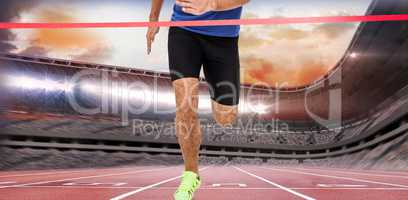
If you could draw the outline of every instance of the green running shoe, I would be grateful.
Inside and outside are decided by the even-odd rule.
[[[192,200],[193,198],[194,192],[200,187],[201,183],[200,177],[195,173],[194,172],[186,171],[185,171],[182,176],[181,184],[180,185],[177,190],[174,194],[174,200]]]

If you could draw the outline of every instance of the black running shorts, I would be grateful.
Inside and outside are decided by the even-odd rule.
[[[169,65],[172,81],[183,78],[199,78],[201,69],[203,67],[205,78],[209,86],[209,90],[212,100],[213,100],[223,105],[236,105],[239,103],[240,87],[240,67],[238,45],[238,37],[219,37],[203,35],[172,26],[169,31],[168,44]]]

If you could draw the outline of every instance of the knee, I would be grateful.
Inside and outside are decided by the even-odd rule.
[[[175,119],[176,125],[180,125],[181,127],[185,127],[189,128],[193,125],[195,125],[198,121],[197,111],[198,107],[198,96],[199,80],[195,78],[184,78],[173,81],[173,85],[175,89],[176,103],[176,117]]]
[[[199,135],[199,131],[197,130],[199,127],[199,119],[196,113],[190,109],[181,109],[176,112],[175,122],[176,128],[176,133],[179,138],[187,139],[191,136],[196,137],[194,136]]]
[[[231,113],[225,114],[215,113],[214,116],[215,121],[221,126],[225,127],[226,126],[231,125],[236,121],[237,115],[236,113]]]
[[[176,112],[176,116],[175,120],[177,124],[189,125],[196,124],[194,123],[198,122],[198,118],[197,113],[191,110],[179,110]]]
[[[238,111],[238,107],[236,106],[229,106],[218,104],[217,102],[213,102],[213,115],[216,122],[220,125],[224,127],[230,125],[232,125],[236,120]]]

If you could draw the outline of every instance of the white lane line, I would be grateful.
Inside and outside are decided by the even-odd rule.
[[[106,169],[100,168],[93,168],[95,169],[90,168],[81,170],[69,171],[57,171],[40,172],[34,173],[22,174],[8,175],[0,176],[0,178],[18,177],[31,176],[46,175],[53,174],[57,174],[74,173],[85,172],[97,170],[105,171],[106,170],[115,170],[132,169],[129,167],[127,168],[104,168]]]
[[[374,181],[367,180],[365,179],[353,178],[341,176],[326,175],[322,174],[318,174],[300,171],[291,170],[287,169],[280,169],[261,167],[265,169],[279,171],[288,172],[300,174],[316,176],[321,177],[337,179],[350,180],[350,181],[361,182],[367,183],[384,185],[396,187],[408,188],[408,186],[406,185],[397,184],[384,182]]]
[[[295,191],[291,189],[278,184],[264,178],[251,173],[240,168],[236,167],[233,167],[237,170],[253,177],[263,181],[281,189],[292,194],[307,200],[315,200],[315,198],[310,197]]]
[[[165,183],[173,181],[178,179],[183,176],[179,176],[175,177],[161,181],[160,182],[145,186],[136,190],[125,193],[119,196],[111,198],[110,200],[121,200],[133,195],[141,192],[147,190]],[[206,167],[201,169],[199,170],[202,171],[207,169],[210,167]]]
[[[366,188],[369,186],[365,185],[349,184],[332,184],[320,183],[322,184],[318,184],[316,185],[320,188]]]
[[[212,187],[216,187],[231,186],[229,187],[233,186],[237,186],[242,188],[243,187],[247,187],[247,184],[243,183],[215,183],[210,186]]]
[[[319,169],[301,168],[295,168],[301,170],[303,169],[304,170],[324,171],[327,172],[334,172],[348,174],[360,175],[371,176],[382,177],[399,178],[408,179],[408,176],[389,175],[381,174],[375,174],[374,170],[373,173],[367,173],[353,172],[337,170],[331,170]]]
[[[10,175],[0,176],[0,178],[18,177],[31,176],[47,175],[52,174],[61,174],[70,173],[74,173],[83,172],[81,171],[67,171],[61,172],[55,171],[57,172],[50,172],[38,173],[26,174],[22,174]]]
[[[0,185],[13,184],[17,183],[13,181],[8,181],[6,182],[0,182]]]
[[[59,182],[76,180],[92,178],[99,178],[104,177],[115,176],[131,174],[147,172],[164,170],[169,168],[158,168],[160,169],[144,170],[139,170],[131,172],[116,173],[112,174],[107,174],[90,176],[86,176],[73,178],[63,179],[48,181],[35,182],[31,183],[21,184],[6,186],[0,186],[0,189],[7,188],[15,187],[19,187],[44,184]]]
[[[346,169],[346,170],[355,172],[360,173],[368,173],[366,172],[373,173],[381,173],[383,175],[387,175],[404,176],[408,176],[408,173],[406,173],[402,171],[391,171],[375,170],[371,170],[353,169]],[[308,169],[312,170],[317,169],[323,170],[328,169],[332,169],[340,171],[345,169],[340,168],[328,167],[330,168],[314,167],[309,167],[305,166],[307,167],[298,167],[296,168],[303,169]]]
[[[295,188],[291,188],[289,189],[296,190],[376,190],[395,191],[407,191],[408,189],[408,188],[319,188],[301,187],[297,187]],[[63,188],[84,189],[135,189],[144,188],[142,187],[122,187],[124,186],[118,187],[100,186],[92,187],[70,186],[69,187],[65,186],[24,186],[21,188]],[[279,188],[275,188],[267,187],[269,188],[260,187],[248,188],[226,187],[222,188],[212,187],[200,187],[200,190],[282,190]],[[159,190],[174,190],[178,188],[176,187],[156,187],[150,189]]]

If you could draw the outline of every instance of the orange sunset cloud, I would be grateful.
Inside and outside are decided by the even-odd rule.
[[[354,24],[318,24],[316,25],[301,26],[291,25],[248,27],[244,27],[240,36],[241,64],[242,70],[241,77],[241,81],[246,84],[267,84],[272,87],[297,87],[307,85],[327,74],[337,63],[344,54],[347,48],[357,26]]]
[[[50,52],[63,55],[68,55],[68,59],[73,59],[91,61],[100,61],[107,58],[110,54],[111,50],[100,35],[91,30],[81,29],[35,29],[29,36],[29,46],[20,53],[25,53],[41,55]],[[77,22],[74,16],[70,15],[70,13],[65,13],[60,10],[42,9],[37,13],[35,21],[40,22],[52,23],[59,22]]]

